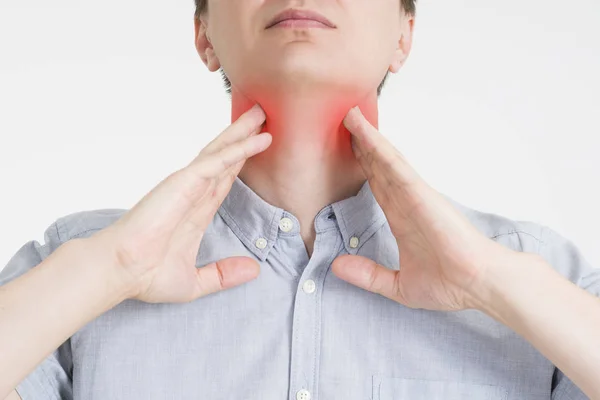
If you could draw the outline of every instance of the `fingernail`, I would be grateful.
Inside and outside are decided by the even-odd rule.
[[[255,104],[254,104],[250,110],[253,112],[258,110],[263,111],[261,106],[257,103]]]
[[[358,106],[353,106],[348,112],[348,113],[344,119],[343,122],[347,129],[351,131],[354,135],[354,132],[353,132],[357,125],[356,124],[356,120],[352,123],[353,118],[359,118],[361,112]]]
[[[351,115],[357,111],[355,109],[356,107],[357,106],[350,108],[347,113],[343,120],[344,124],[347,122],[348,117],[353,116]]]

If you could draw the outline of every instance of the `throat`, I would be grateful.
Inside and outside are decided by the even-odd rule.
[[[316,233],[312,231],[314,231],[314,226],[312,230],[311,232],[301,232],[301,234],[307,253],[309,259],[310,259],[313,253],[314,249],[314,245],[316,238]]]

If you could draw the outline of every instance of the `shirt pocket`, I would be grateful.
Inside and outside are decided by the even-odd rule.
[[[509,397],[506,388],[496,385],[490,385],[462,382],[435,380],[413,379],[394,377],[382,375],[373,375],[373,400],[412,400],[417,399],[438,400],[461,400],[466,399],[489,400],[505,400]]]

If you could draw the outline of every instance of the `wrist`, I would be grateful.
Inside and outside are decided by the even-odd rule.
[[[480,278],[476,284],[472,285],[467,294],[467,308],[477,309],[504,323],[502,316],[508,305],[512,303],[511,298],[520,291],[527,290],[540,267],[545,264],[545,260],[536,253],[518,252],[510,250],[498,253],[484,269]]]
[[[104,308],[110,308],[129,298],[133,297],[136,293],[136,286],[134,280],[123,271],[115,261],[110,248],[94,237],[72,239],[64,244],[69,246],[69,256],[72,257],[70,264],[77,268],[81,274],[85,275],[85,279],[93,281],[101,294],[103,299]]]

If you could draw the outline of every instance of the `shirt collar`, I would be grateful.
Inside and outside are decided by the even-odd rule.
[[[218,212],[225,222],[250,251],[262,261],[266,260],[279,235],[294,235],[300,232],[298,219],[291,213],[267,202],[243,182],[240,178],[236,177],[229,192],[220,206]],[[386,221],[385,214],[377,202],[371,190],[368,180],[366,180],[357,194],[337,202],[329,204],[319,211],[315,220],[316,233],[336,228],[341,232],[346,250],[350,254],[356,254],[361,247]],[[291,230],[286,232],[280,228],[280,222],[284,218],[288,218],[293,222]]]

